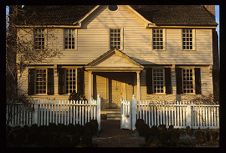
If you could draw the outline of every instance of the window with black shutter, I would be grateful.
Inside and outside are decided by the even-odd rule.
[[[77,83],[77,89],[79,93],[83,95],[84,93],[84,72],[83,68],[78,68],[77,71],[78,72],[77,75],[78,73],[77,77],[78,75],[77,80],[78,80]]]
[[[172,94],[172,90],[171,77],[171,68],[165,68],[165,82],[166,90],[166,94]]]
[[[53,68],[48,68],[48,78],[47,93],[49,95],[53,95],[54,93],[54,72]]]
[[[195,68],[195,90],[196,94],[201,94],[201,69],[199,68]]]
[[[176,80],[177,94],[182,94],[182,69],[180,68],[176,68]]]
[[[84,73],[82,68],[64,67],[65,68],[60,68],[58,69],[59,77],[59,94],[65,94],[69,93],[78,92],[82,94],[84,93],[84,77]]]
[[[28,72],[28,95],[33,95],[35,91],[35,69],[29,69]]]
[[[59,76],[58,81],[59,81],[58,84],[58,93],[61,94],[65,94],[66,92],[66,73],[64,72],[66,72],[65,68],[58,68],[58,78]]]
[[[147,92],[148,94],[152,94],[153,93],[152,88],[152,68],[148,68],[147,70],[146,68],[146,82]]]

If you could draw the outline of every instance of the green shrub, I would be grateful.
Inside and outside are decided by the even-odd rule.
[[[138,131],[139,135],[145,137],[146,141],[148,139],[149,133],[149,126],[143,121],[145,120],[140,119],[139,118],[136,122],[135,126]]]
[[[76,100],[74,101],[81,100],[87,100],[84,95],[83,95],[80,93],[72,92],[69,97],[69,100]]]

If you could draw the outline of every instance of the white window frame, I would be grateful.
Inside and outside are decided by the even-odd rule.
[[[196,49],[196,29],[190,28],[185,28],[181,29],[181,49],[187,51],[197,50]],[[192,31],[192,49],[183,49],[183,29],[191,29]]]
[[[46,48],[46,45],[45,47],[46,43],[46,39],[45,32],[46,30],[43,28],[34,28],[33,31],[33,41],[34,49],[37,50],[42,50]],[[41,47],[37,48],[37,47],[36,43],[37,45],[37,42],[41,42],[36,40],[39,39],[44,39],[43,44],[43,49],[42,47],[40,48]],[[37,39],[37,34],[36,30],[42,30],[43,34],[42,32],[43,37],[38,37]]]
[[[165,79],[165,68],[159,67],[155,67],[153,68],[152,69],[152,88],[153,94],[165,94],[166,92]],[[156,92],[154,89],[154,70],[158,70],[156,69],[161,69],[163,73],[163,77],[162,75],[163,79],[163,92]]]
[[[119,29],[120,31],[120,45],[119,49],[122,50],[124,49],[124,28],[112,27],[114,28],[110,28],[109,31],[109,49],[113,49],[111,47],[111,29]]]
[[[66,75],[65,77],[66,81],[65,79],[66,85],[65,83],[66,89],[66,94],[71,94],[73,92],[77,92],[78,90],[77,89],[77,85],[78,77],[77,68],[65,68],[66,70],[65,76]],[[75,80],[74,84],[75,82],[74,86],[75,88],[73,89],[69,88],[72,86],[69,85],[69,81],[67,80],[68,78],[68,71],[70,71],[71,70],[75,70]],[[72,92],[67,92],[70,91],[71,91],[72,90]]]
[[[48,72],[47,68],[35,68],[35,76],[34,89],[34,94],[37,95],[47,95],[48,87]],[[36,81],[37,77],[37,70],[45,70],[46,72],[46,79],[45,77],[46,81],[45,79],[46,86],[45,93],[37,93],[37,79]]]
[[[78,68],[80,67],[76,66],[62,66],[62,69],[63,67],[66,71],[65,75],[64,73],[65,77],[64,75],[65,80],[64,80],[66,88],[65,86],[66,89],[68,86],[66,83],[67,83],[67,73],[68,69],[75,69],[76,73],[75,72],[76,77],[75,80],[76,78],[75,83],[75,87],[76,91],[75,92],[79,91],[78,90],[77,84],[78,78]],[[64,93],[68,95],[72,94],[69,92],[68,93]],[[68,90],[67,88],[65,92],[69,91]]]
[[[70,28],[64,28],[63,31],[63,49],[66,50],[77,50],[77,46],[78,42],[77,43],[78,39],[78,29]],[[65,30],[72,30],[74,35],[74,48],[66,48],[65,41],[65,37],[66,39],[65,34]]]
[[[166,29],[160,28],[153,28],[152,31],[152,40],[151,38],[152,42],[151,40],[152,47],[152,50],[161,51],[167,50],[166,49]],[[163,48],[161,49],[154,49],[154,45],[153,40],[154,30],[162,30],[162,36]]]
[[[181,72],[182,77],[181,75],[182,79],[182,93],[185,94],[195,94],[195,69],[193,68],[182,68],[182,74]],[[192,82],[193,90],[192,88],[193,92],[188,92],[190,93],[186,92],[185,93],[184,84],[184,70],[192,70]]]

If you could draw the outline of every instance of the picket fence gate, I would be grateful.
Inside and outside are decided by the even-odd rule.
[[[144,121],[149,127],[162,125],[166,125],[167,129],[171,124],[176,128],[185,128],[188,126],[193,129],[202,128],[219,128],[219,105],[206,105],[198,104],[198,105],[190,103],[191,104],[180,104],[182,103],[175,104],[153,103],[149,101],[137,101],[133,95],[132,101],[121,100],[121,113],[122,117],[121,122],[121,129],[130,129],[135,130],[135,123],[137,119],[143,119]]]
[[[83,125],[91,120],[97,120],[99,131],[100,129],[101,120],[100,117],[100,106],[101,101],[99,96],[97,96],[97,100],[91,99],[93,100],[86,101],[88,100],[77,100],[79,101],[71,100],[36,100],[31,103],[27,104],[18,103],[8,104],[6,106],[6,120],[8,125],[13,126],[22,126],[26,125],[30,126],[33,124],[37,124],[38,126],[47,125],[47,126],[51,123],[68,125],[69,124],[74,124],[72,125],[78,124]]]

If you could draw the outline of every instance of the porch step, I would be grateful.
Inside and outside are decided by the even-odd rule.
[[[114,113],[107,113],[107,120],[120,120],[121,118],[121,113],[116,113],[118,112]]]
[[[120,109],[104,109],[106,110],[101,110],[101,114],[106,114],[106,119],[109,120],[120,120],[121,118],[121,114]]]

